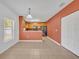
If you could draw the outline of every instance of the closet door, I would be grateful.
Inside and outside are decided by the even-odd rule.
[[[61,24],[61,45],[74,53],[79,56],[79,11],[78,11],[76,12],[75,12],[63,18],[62,17]]]

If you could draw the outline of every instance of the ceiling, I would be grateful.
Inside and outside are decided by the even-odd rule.
[[[74,0],[0,0],[1,4],[2,3],[13,12],[18,16],[26,16],[28,13],[28,8],[31,8],[31,16],[32,14],[33,18],[38,19],[40,19],[41,22],[45,22],[46,21],[51,17],[55,15],[57,13],[67,5]]]

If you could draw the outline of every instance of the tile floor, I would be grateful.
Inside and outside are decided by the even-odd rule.
[[[0,59],[79,59],[79,57],[76,56],[67,50],[62,47],[59,46],[54,43],[53,42],[51,46],[49,43],[46,43],[48,42],[43,40],[43,42],[20,42],[18,43],[14,46],[9,49],[5,52],[0,55]],[[46,37],[45,40],[47,40]]]

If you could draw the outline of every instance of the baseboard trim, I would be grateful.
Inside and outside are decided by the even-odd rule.
[[[74,52],[66,47],[62,45],[61,44],[62,47],[74,55],[78,57],[79,57],[79,55]]]
[[[8,46],[4,48],[2,48],[4,49],[0,51],[0,54],[4,53],[6,51],[17,43],[19,42],[17,41],[15,42],[9,46]]]
[[[60,46],[60,44],[51,38],[47,36],[48,40],[49,39],[56,44]]]
[[[19,42],[42,42],[42,40],[19,40]]]

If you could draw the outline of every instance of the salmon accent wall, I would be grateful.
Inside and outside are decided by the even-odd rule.
[[[26,40],[27,39],[28,40],[28,39],[31,39],[32,40],[32,39],[35,39],[36,40],[36,39],[38,40],[42,38],[42,31],[41,30],[37,30],[36,33],[34,33],[35,31],[32,30],[30,32],[29,31],[26,32],[26,31],[24,31],[24,29],[23,29],[24,27],[28,27],[28,26],[25,26],[24,17],[23,16],[19,16],[19,38],[20,40]],[[46,26],[46,23],[45,22],[38,22],[38,23],[35,22],[35,23],[33,22],[33,23],[31,23],[29,25],[30,28],[32,28],[34,24],[35,26]],[[30,37],[29,37],[30,34]],[[38,39],[37,38],[38,38]]]
[[[23,28],[22,24],[23,16],[19,16],[19,38],[20,40],[24,40],[26,36],[26,35],[23,31],[23,30],[22,26]]]
[[[48,36],[53,39],[59,43],[61,43],[61,18],[66,16],[74,12],[79,10],[79,0],[75,0],[67,6],[53,17],[52,17],[48,20],[47,25]]]

